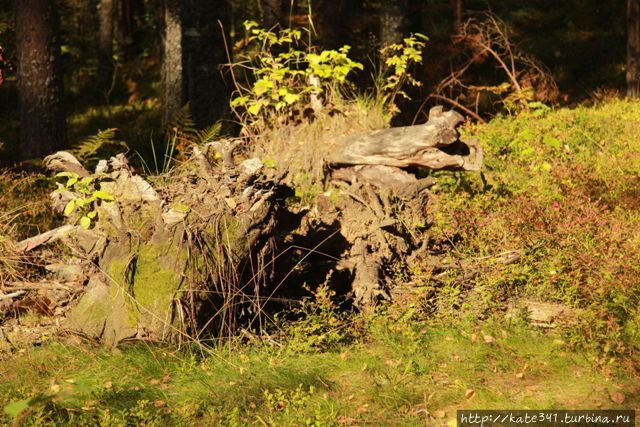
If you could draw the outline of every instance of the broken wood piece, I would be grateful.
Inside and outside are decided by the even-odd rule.
[[[507,313],[507,318],[512,318],[521,315],[526,319],[528,323],[534,326],[547,329],[551,329],[561,325],[566,325],[575,323],[580,315],[580,310],[569,307],[563,304],[548,302],[544,302],[528,300],[522,300],[517,305],[510,307]]]
[[[66,236],[72,232],[76,227],[72,225],[64,225],[54,229],[30,238],[23,240],[16,245],[18,249],[23,252],[28,252],[38,247],[47,243],[53,242],[62,238]]]
[[[8,294],[0,295],[0,301],[3,301],[13,299],[25,294],[27,292],[22,290],[20,291],[16,291]]]
[[[483,156],[482,149],[477,140],[460,141],[456,126],[463,121],[463,117],[455,111],[443,112],[442,106],[431,108],[428,122],[420,125],[391,128],[351,137],[336,154],[329,159],[330,164],[337,167],[353,165],[382,165],[400,168],[417,167],[439,170],[443,169],[456,170],[470,170],[475,171],[481,168]]]
[[[45,157],[44,162],[45,168],[55,172],[69,172],[77,174],[80,177],[85,177],[89,176],[89,172],[84,167],[73,155],[65,151],[60,151]]]
[[[64,285],[58,282],[52,281],[30,282],[19,281],[15,282],[11,282],[3,286],[7,290],[23,291],[30,290],[44,290],[67,291],[72,291],[73,287]],[[82,288],[78,286],[78,289]]]

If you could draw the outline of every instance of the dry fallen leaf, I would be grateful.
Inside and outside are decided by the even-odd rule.
[[[625,400],[625,396],[622,392],[616,391],[611,393],[610,392],[610,397],[613,402],[619,405],[623,404]]]
[[[472,333],[471,336],[471,342],[473,343],[477,342],[477,335],[476,333]]]
[[[467,389],[465,393],[465,398],[467,399],[471,399],[475,394],[475,390],[473,389]]]
[[[445,411],[441,410],[440,410],[433,412],[433,415],[437,418],[444,418],[446,415]]]
[[[107,381],[104,385],[105,388],[107,389],[111,389],[113,385],[112,381]]]
[[[162,407],[166,405],[166,402],[163,400],[157,400],[154,402],[154,406],[157,408],[158,408]]]
[[[150,381],[149,379],[149,384],[154,385],[156,385],[160,383],[160,380],[158,379],[151,379]]]
[[[517,373],[516,374],[516,378],[522,379],[523,378],[524,378],[525,371],[528,369],[528,364],[525,363],[521,371]]]
[[[495,340],[493,336],[489,335],[484,335],[484,339],[485,343],[489,344],[494,342]]]

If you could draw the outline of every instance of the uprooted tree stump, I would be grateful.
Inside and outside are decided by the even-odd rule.
[[[122,154],[100,162],[92,175],[70,154],[61,152],[45,159],[51,170],[71,171],[79,176],[96,176],[99,189],[112,195],[114,200],[99,202],[91,229],[68,225],[20,243],[21,250],[28,251],[54,240],[61,240],[80,262],[73,266],[74,282],[83,286],[66,317],[66,328],[112,345],[127,339],[176,340],[187,334],[198,337],[206,329],[217,328],[217,334],[228,335],[241,326],[251,328],[263,320],[261,311],[289,289],[322,283],[334,274],[350,294],[356,307],[370,307],[377,299],[388,298],[392,277],[411,253],[422,247],[428,189],[435,181],[429,177],[421,179],[405,170],[419,168],[466,170],[479,170],[483,152],[476,141],[460,142],[455,128],[463,119],[458,113],[434,108],[427,124],[379,131],[349,138],[341,143],[327,162],[326,182],[334,191],[319,195],[313,209],[290,209],[289,199],[295,192],[284,184],[286,172],[268,168],[256,157],[236,164],[233,153],[236,144],[223,141],[194,148],[193,157],[168,175],[147,181],[133,172]],[[54,205],[61,210],[75,195],[64,188],[54,194]],[[57,267],[58,277],[68,274],[68,269]],[[310,267],[300,274],[298,267],[305,261]],[[307,251],[296,257],[297,250]]]

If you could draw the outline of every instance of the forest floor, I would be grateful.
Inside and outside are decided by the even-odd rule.
[[[485,170],[479,174],[437,172],[427,220],[434,248],[456,260],[480,260],[516,249],[522,255],[516,264],[482,263],[480,273],[461,282],[456,273],[436,279],[427,259],[408,266],[409,274],[399,274],[395,282],[403,297],[371,314],[342,314],[324,293],[307,306],[307,315],[300,320],[280,323],[281,332],[229,341],[212,350],[192,342],[180,348],[137,343],[110,350],[91,346],[72,337],[43,336],[38,346],[15,348],[0,355],[0,424],[14,422],[23,425],[385,425],[455,425],[455,409],[640,408],[640,133],[640,104],[613,100],[593,106],[554,110],[540,109],[513,117],[497,118],[487,125],[467,126],[462,133],[480,138],[485,150]],[[45,199],[34,190],[43,179],[6,174],[0,185],[0,217],[27,203]],[[539,327],[531,325],[530,314],[520,309],[525,301],[552,303],[572,314],[566,319]],[[32,233],[36,227],[47,227],[47,211],[34,209],[20,210],[18,222],[4,233]],[[38,324],[37,315],[22,320]]]

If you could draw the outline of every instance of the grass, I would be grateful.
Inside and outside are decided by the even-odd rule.
[[[517,324],[496,326],[488,323],[465,327],[425,325],[416,338],[409,330],[416,325],[406,325],[399,330],[382,321],[377,332],[370,330],[366,340],[321,353],[302,353],[265,346],[244,346],[209,352],[137,345],[123,348],[115,353],[104,350],[53,343],[23,351],[2,363],[0,370],[4,380],[0,385],[0,406],[36,396],[45,397],[23,414],[22,425],[126,425],[183,425],[423,425],[429,422],[450,422],[458,408],[518,408],[619,407],[610,400],[610,394],[619,391],[626,395],[625,408],[640,404],[633,377],[607,378],[592,368],[592,364],[581,352],[571,351],[556,333],[545,334]]]
[[[342,315],[331,308],[326,294],[300,320],[283,325],[283,333],[263,342],[230,342],[226,348],[205,351],[196,346],[181,349],[140,344],[122,347],[116,351],[54,342],[6,355],[0,366],[0,406],[14,413],[24,410],[17,420],[24,425],[320,425],[452,425],[456,409],[469,408],[640,408],[640,320],[640,146],[640,103],[612,100],[595,106],[530,112],[514,117],[500,117],[483,126],[468,126],[463,133],[480,138],[486,151],[486,168],[481,174],[440,172],[428,208],[431,252],[447,257],[467,260],[517,249],[523,253],[518,263],[506,265],[488,263],[479,276],[456,283],[454,274],[434,280],[434,267],[426,260],[409,266],[410,275],[397,277],[398,285],[411,289],[412,297],[374,314]],[[308,153],[329,148],[324,131],[330,138],[381,119],[376,113],[358,120],[348,116],[321,117],[305,128],[276,129],[262,141],[266,157],[277,163],[308,171],[310,183],[318,170]],[[579,313],[573,325],[545,331],[528,326],[525,319],[505,317],[506,308],[523,298],[572,306]],[[3,414],[0,422],[11,423],[10,414]],[[287,143],[302,141],[287,152]]]

